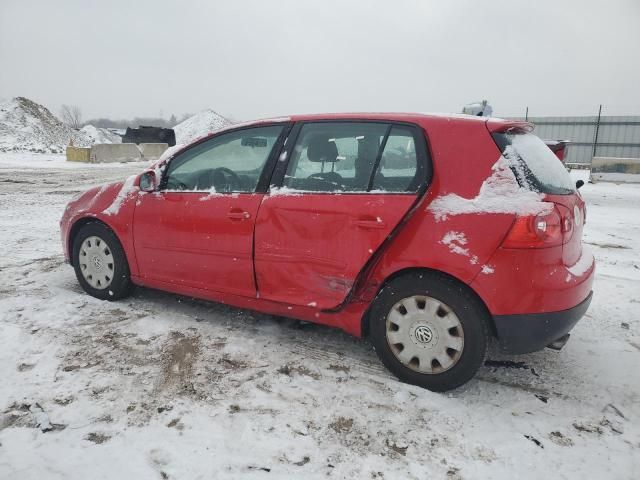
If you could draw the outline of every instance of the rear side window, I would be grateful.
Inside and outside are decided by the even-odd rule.
[[[373,181],[373,190],[379,191],[398,192],[417,191],[424,176],[420,175],[414,136],[409,128],[394,125],[391,130],[381,157],[379,166]]]
[[[426,180],[426,174],[424,146],[417,153],[414,129],[400,125],[370,122],[333,122],[309,123],[302,126],[292,153],[282,186],[301,191],[324,192],[343,192],[362,193],[372,191],[376,193],[415,193]]]
[[[366,191],[381,143],[388,129],[388,124],[346,122],[336,123],[327,122],[303,125],[284,179],[284,186],[300,190],[329,192],[344,191]]]
[[[512,162],[512,167],[520,183],[542,193],[551,194],[570,194],[575,193],[575,186],[563,164],[558,158],[540,138],[530,133],[494,133],[493,137],[504,156]]]

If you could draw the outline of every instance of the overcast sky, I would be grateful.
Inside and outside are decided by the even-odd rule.
[[[26,95],[57,112],[62,103],[79,105],[87,117],[171,116],[211,108],[240,120],[294,113],[341,111],[418,111],[459,112],[464,104],[485,98],[493,105],[496,116],[523,115],[527,105],[531,115],[592,115],[602,102],[605,114],[640,114],[640,0],[554,0],[520,1],[434,0],[336,1],[270,0],[180,1],[0,0],[0,99]]]

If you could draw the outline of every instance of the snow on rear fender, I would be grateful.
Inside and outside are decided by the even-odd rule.
[[[492,167],[492,173],[483,183],[476,197],[468,199],[453,193],[435,198],[427,207],[427,211],[433,213],[437,222],[446,220],[450,216],[465,214],[482,214],[501,213],[521,215],[535,215],[543,213],[548,213],[552,210],[553,205],[545,201],[542,194],[520,186],[511,168],[511,161],[502,155]]]

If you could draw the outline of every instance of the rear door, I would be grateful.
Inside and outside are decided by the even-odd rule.
[[[287,151],[280,157],[289,159],[274,176],[273,185],[262,201],[256,222],[255,241],[255,265],[256,277],[260,298],[324,309],[337,306],[344,300],[361,270],[414,203],[426,177],[426,147],[423,133],[413,125],[343,121],[306,123],[295,126]]]
[[[170,161],[166,169],[158,192],[139,194],[134,217],[134,244],[141,278],[153,281],[253,297],[256,293],[253,266],[253,244],[254,222],[271,173],[270,168],[275,161],[272,153],[284,129],[284,124],[240,129],[220,134],[181,153]]]

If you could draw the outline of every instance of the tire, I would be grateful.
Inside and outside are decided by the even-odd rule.
[[[383,364],[401,381],[438,392],[454,389],[469,381],[484,363],[489,342],[489,314],[484,305],[467,286],[448,276],[434,272],[412,272],[394,279],[384,286],[374,301],[369,315],[369,334],[376,352]]]
[[[116,300],[127,297],[133,289],[128,262],[120,241],[110,228],[99,222],[90,222],[81,227],[74,239],[72,252],[73,263],[77,279],[84,290],[89,294],[99,299],[106,300]]]

